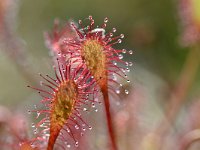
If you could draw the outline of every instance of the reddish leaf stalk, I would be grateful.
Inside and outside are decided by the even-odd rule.
[[[111,150],[117,150],[117,147],[116,140],[113,128],[112,118],[110,108],[109,96],[108,94],[107,81],[106,84],[103,85],[101,89],[103,94],[104,102],[106,114],[107,125],[108,129],[108,133],[110,138],[111,144]]]

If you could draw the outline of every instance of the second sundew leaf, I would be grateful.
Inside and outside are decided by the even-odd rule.
[[[42,142],[47,144],[47,150],[53,150],[54,147],[68,148],[73,146],[78,147],[79,145],[78,140],[83,134],[87,128],[92,129],[84,119],[81,114],[88,111],[88,107],[94,106],[97,101],[94,100],[97,91],[95,89],[96,85],[94,80],[91,76],[89,70],[85,68],[83,64],[73,64],[73,62],[69,61],[65,64],[61,64],[57,58],[58,64],[58,69],[55,69],[56,79],[53,78],[47,75],[46,76],[40,75],[47,83],[43,82],[41,83],[43,87],[46,87],[51,90],[41,89],[30,87],[38,91],[43,98],[40,102],[44,105],[43,109],[38,109],[36,106],[36,109],[28,112],[34,112],[37,114],[35,119],[39,119],[38,123],[32,125],[35,129],[36,139],[33,144],[33,145],[37,146],[37,144]]]
[[[72,113],[74,108],[75,108],[75,104],[78,97],[77,98],[78,92],[77,94],[78,88],[76,84],[73,80],[69,80],[67,81],[63,81],[58,88],[53,100],[51,108],[52,112],[50,115],[50,123],[51,121],[50,128],[50,134],[48,147],[49,147],[50,150],[52,146],[50,145],[54,145],[58,135],[59,135],[60,131],[63,127],[67,121],[70,117]]]
[[[94,40],[90,39],[92,40],[87,40],[83,43],[82,47],[81,56],[83,60],[85,60],[86,65],[91,72],[91,73],[97,81],[102,80],[100,79],[105,79],[107,78],[106,69],[107,69],[106,62],[106,55],[105,55],[103,50],[104,48],[99,42],[98,40]],[[102,81],[98,83],[101,84],[105,84]]]

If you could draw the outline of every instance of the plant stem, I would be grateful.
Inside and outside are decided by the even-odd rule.
[[[198,129],[194,129],[196,130],[193,130],[188,133],[184,136],[183,137],[180,144],[180,149],[178,150],[189,150],[189,149],[193,143],[200,140],[200,130]]]
[[[199,58],[200,54],[198,44],[191,49],[190,50],[183,68],[180,75],[179,79],[175,87],[170,96],[169,103],[165,112],[166,118],[162,120],[159,127],[157,129],[157,133],[162,137],[166,136],[165,135],[169,130],[172,126],[179,111],[187,95],[187,94],[191,87],[197,73],[199,65],[200,60]]]
[[[111,144],[111,150],[117,150],[117,146],[115,138],[115,136],[112,123],[112,119],[110,109],[110,105],[108,91],[107,84],[104,84],[101,89],[103,94],[104,102],[106,114],[107,123],[108,129],[108,133],[110,138]]]

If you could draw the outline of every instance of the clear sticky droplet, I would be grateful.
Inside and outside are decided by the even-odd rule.
[[[30,114],[31,114],[31,110],[28,110],[27,113]]]
[[[125,53],[128,51],[126,49],[122,49],[122,53],[126,54]]]
[[[87,111],[87,108],[83,108],[83,111]]]
[[[129,54],[131,54],[132,56],[133,52],[132,50],[131,50],[129,50]]]
[[[125,90],[125,94],[129,94],[129,92],[126,88]]]
[[[121,54],[118,55],[119,59],[123,59],[123,55]]]
[[[58,52],[57,55],[60,56],[61,56],[61,52]]]
[[[33,124],[32,122],[31,127],[34,128],[35,126],[34,122]]]
[[[122,43],[122,40],[120,39],[118,39],[118,43]]]
[[[133,63],[131,62],[129,62],[129,66],[133,66]]]
[[[75,147],[76,147],[80,146],[78,145],[78,141],[75,142]]]
[[[117,62],[113,61],[113,63],[116,67],[117,63]]]
[[[95,104],[93,102],[92,104],[92,108],[95,108]]]
[[[112,31],[115,32],[116,32],[116,28],[113,28]]]
[[[90,14],[89,18],[91,21],[93,19],[91,15]]]
[[[120,94],[120,90],[118,89],[117,89],[114,91],[118,94]]]
[[[123,38],[124,38],[124,34],[121,34],[120,37]]]
[[[125,69],[127,70],[125,71],[130,72],[130,69],[128,68]]]
[[[104,23],[107,23],[108,22],[108,18],[107,17],[104,19]]]
[[[113,80],[116,81],[117,81],[117,76],[113,75]]]
[[[77,129],[78,131],[79,127],[78,125],[77,125],[75,125],[75,129]]]

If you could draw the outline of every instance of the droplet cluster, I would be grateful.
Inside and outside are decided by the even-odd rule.
[[[134,50],[118,49],[114,49],[114,45],[122,43],[122,39],[125,37],[124,34],[119,34],[118,36],[114,36],[118,29],[114,28],[110,32],[106,32],[107,23],[109,21],[107,17],[104,20],[103,24],[95,27],[95,22],[92,16],[87,17],[90,22],[88,26],[83,26],[83,21],[79,20],[77,25],[73,22],[71,22],[71,27],[75,30],[76,36],[65,41],[66,47],[69,48],[65,51],[61,49],[60,52],[69,55],[70,59],[72,59],[76,62],[84,63],[94,77],[97,82],[99,82],[99,87],[104,86],[100,84],[105,80],[108,81],[109,87],[113,91],[118,91],[115,93],[119,94],[120,87],[119,86],[122,78],[126,80],[128,84],[130,81],[127,74],[130,72],[130,67],[132,67],[134,63],[123,61],[123,59],[125,54],[132,55]],[[123,93],[128,94],[128,91]]]

